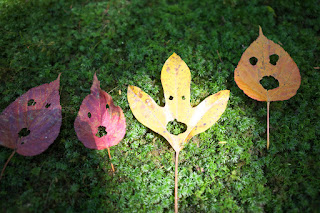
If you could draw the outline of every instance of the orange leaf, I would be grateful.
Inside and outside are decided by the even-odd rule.
[[[268,39],[263,35],[261,27],[259,27],[259,36],[247,49],[243,54],[234,73],[235,80],[240,89],[244,91],[244,93],[250,97],[259,101],[277,101],[286,100],[294,96],[300,86],[301,80],[299,70],[296,64],[287,52],[279,45]],[[271,76],[279,81],[279,87],[267,91],[260,83],[260,80],[266,76]],[[273,54],[278,56],[278,60],[275,65],[271,63],[270,58]]]

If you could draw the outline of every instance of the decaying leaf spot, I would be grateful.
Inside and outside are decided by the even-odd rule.
[[[33,106],[37,103],[33,100],[35,99],[30,99],[27,104],[29,106]]]
[[[178,154],[187,142],[195,135],[204,131],[211,127],[220,117],[226,108],[229,97],[229,90],[221,91],[208,97],[196,107],[192,107],[190,104],[190,92],[191,74],[189,69],[185,62],[174,52],[165,63],[162,69],[161,78],[164,94],[166,102],[164,107],[159,106],[150,96],[137,87],[133,86],[129,86],[127,95],[129,104],[132,111],[137,120],[143,124],[164,137],[171,145]],[[184,131],[177,135],[172,134],[167,129],[167,124],[175,120],[187,125]]]
[[[98,127],[98,131],[96,135],[96,136],[100,138],[106,135],[107,135],[106,128],[107,127],[101,126]]]
[[[299,70],[296,64],[287,52],[279,45],[268,39],[263,35],[261,27],[259,29],[259,36],[246,50],[243,54],[234,73],[234,78],[240,89],[244,91],[244,93],[250,97],[259,101],[267,101],[265,102],[286,100],[295,95],[299,87],[300,87],[301,79]],[[265,89],[260,83],[260,80],[265,76],[272,76],[277,79],[279,83],[279,87],[269,90]],[[257,59],[256,64],[248,63],[253,56]]]
[[[87,95],[83,101],[74,124],[74,127],[79,140],[88,148],[92,149],[96,149],[100,150],[108,148],[117,144],[121,141],[125,134],[126,130],[126,123],[124,115],[122,110],[119,106],[115,106],[111,96],[100,88],[100,82],[95,74],[93,79],[93,83],[91,87],[91,94]]]
[[[30,134],[30,130],[29,130],[26,128],[22,128],[19,132],[18,134],[20,138],[23,137],[25,137],[29,135]]]
[[[271,65],[276,65],[277,61],[279,60],[279,56],[277,54],[273,54],[269,56],[269,63],[273,64]]]
[[[260,80],[260,84],[264,87],[263,88],[267,90],[271,90],[276,88],[279,87],[279,81],[272,76],[265,76]]]
[[[52,144],[59,134],[62,120],[60,100],[59,90],[60,74],[56,80],[48,84],[44,84],[37,87],[34,87],[18,98],[3,111],[0,116],[0,145],[13,149],[18,153],[25,156],[32,156],[37,155],[43,152]],[[50,107],[46,107],[48,103],[50,103]]]
[[[185,132],[187,129],[187,125],[185,123],[179,122],[175,119],[174,121],[167,122],[169,123],[167,124],[166,128],[170,133],[174,135],[178,135]]]

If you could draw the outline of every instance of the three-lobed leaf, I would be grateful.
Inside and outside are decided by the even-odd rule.
[[[196,107],[192,107],[190,104],[190,88],[191,76],[189,68],[185,63],[175,52],[165,63],[162,69],[161,76],[161,80],[163,87],[166,105],[163,107],[158,106],[153,99],[139,88],[134,86],[129,86],[127,95],[129,104],[132,111],[137,120],[143,124],[164,137],[169,142],[176,152],[181,151],[186,143],[194,136],[208,129],[219,119],[226,108],[229,97],[229,90],[221,91],[208,97]],[[179,135],[173,135],[166,129],[167,123],[174,120],[174,119],[187,125],[187,130]]]

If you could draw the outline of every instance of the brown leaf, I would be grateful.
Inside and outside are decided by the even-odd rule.
[[[259,36],[246,50],[243,54],[234,73],[234,78],[240,89],[244,91],[244,93],[250,97],[259,101],[268,101],[266,102],[275,101],[286,100],[295,95],[299,87],[300,87],[301,79],[298,67],[286,51],[279,45],[268,39],[263,35],[261,27],[259,29]],[[271,76],[279,81],[279,87],[269,90],[265,89],[260,83],[260,80],[266,76]],[[274,64],[270,63],[270,56],[275,55],[279,57],[277,62]]]

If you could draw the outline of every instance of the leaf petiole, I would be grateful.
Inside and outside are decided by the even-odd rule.
[[[176,152],[175,167],[175,213],[178,213],[178,164],[179,152]]]
[[[269,148],[269,113],[270,103],[268,100],[267,105],[267,151]]]
[[[0,178],[0,182],[1,181],[3,174],[7,166],[11,159],[14,155],[16,152],[16,150],[14,150],[11,155],[10,155],[3,168],[1,172]]]
[[[111,156],[109,147],[107,147],[107,149],[110,161],[112,159]],[[112,168],[113,174],[115,171],[113,164],[110,162]]]

